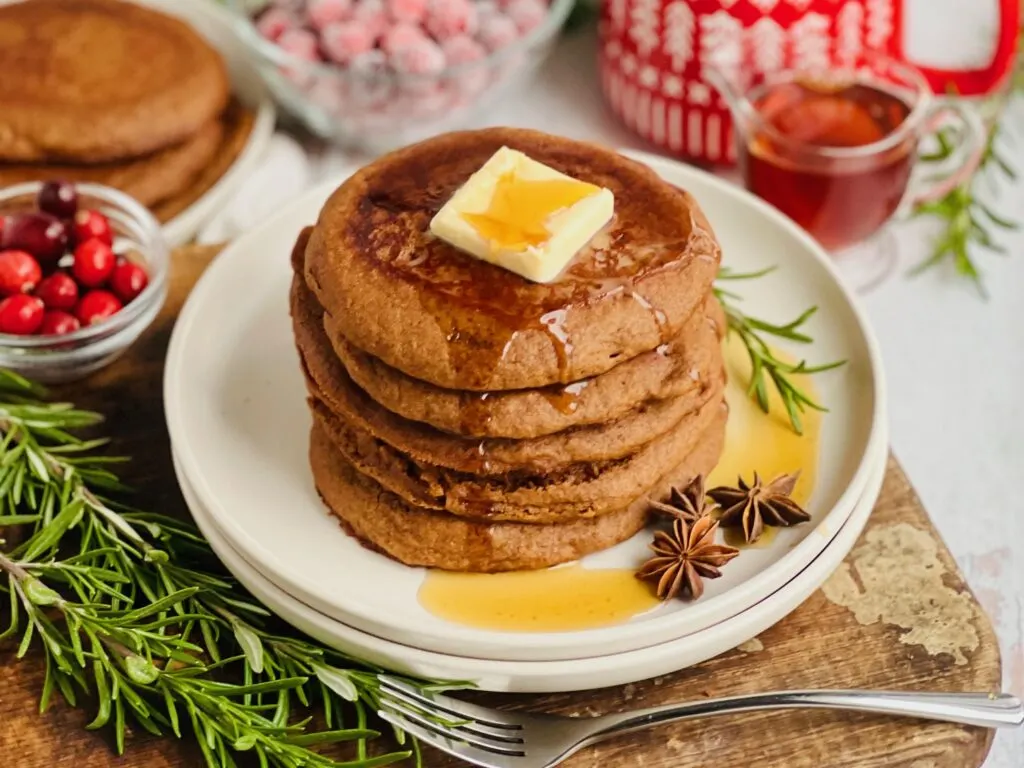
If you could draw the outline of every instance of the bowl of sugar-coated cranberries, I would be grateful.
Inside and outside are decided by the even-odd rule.
[[[252,52],[265,82],[280,104],[321,137],[360,151],[381,152],[439,133],[469,125],[489,105],[503,99],[511,87],[532,74],[546,57],[576,0],[259,0],[226,0],[234,13],[240,35]]]
[[[120,192],[100,185],[50,181],[20,184],[0,190],[0,365],[41,383],[58,383],[82,378],[108,364],[126,350],[153,321],[166,299],[169,251],[158,222],[142,205]]]

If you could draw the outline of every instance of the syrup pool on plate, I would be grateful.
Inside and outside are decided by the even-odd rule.
[[[529,632],[577,631],[620,624],[659,605],[649,585],[636,579],[634,569],[589,569],[578,563],[545,570],[492,574],[475,574],[429,571],[417,595],[421,605],[434,615],[458,624],[496,631]],[[804,435],[794,433],[777,392],[770,390],[771,413],[766,415],[745,392],[745,382],[749,381],[750,365],[743,343],[732,334],[722,346],[729,377],[725,396],[730,408],[724,451],[719,463],[707,480],[707,487],[736,484],[739,474],[750,482],[755,470],[765,482],[782,473],[802,472],[792,495],[799,504],[805,504],[813,491],[817,469],[821,414],[809,409],[803,416]],[[793,381],[813,398],[817,394],[808,376],[795,376]],[[767,526],[761,539],[751,547],[769,547],[778,530]],[[742,534],[725,531],[726,541],[735,546],[742,545]]]

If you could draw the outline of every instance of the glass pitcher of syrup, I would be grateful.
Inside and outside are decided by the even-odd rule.
[[[909,213],[916,203],[941,197],[961,182],[982,155],[986,137],[984,126],[974,110],[958,102],[934,96],[923,74],[910,65],[883,56],[869,54],[845,68],[818,71],[782,70],[743,82],[743,76],[726,76],[724,69],[712,66],[709,76],[733,112],[738,162],[747,188],[791,217],[829,250],[836,251],[866,241],[894,216]],[[917,164],[921,142],[941,126],[951,126],[959,136],[954,153],[942,163]]]

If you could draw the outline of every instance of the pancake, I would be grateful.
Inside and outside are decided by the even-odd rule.
[[[546,436],[524,440],[501,438],[483,439],[454,436],[422,423],[404,419],[381,406],[354,384],[335,355],[310,304],[312,298],[302,282],[296,277],[292,287],[291,302],[294,331],[310,394],[341,419],[358,431],[369,434],[416,461],[468,473],[498,474],[518,470],[541,474],[578,462],[599,462],[613,460],[634,454],[647,443],[674,428],[688,414],[700,407],[714,392],[709,383],[688,395],[659,401],[649,401],[620,419],[606,424],[574,428]],[[710,337],[709,346],[718,343],[713,328],[701,324],[701,330]]]
[[[727,409],[723,399],[724,381],[712,397],[698,410],[682,419],[675,428],[655,439],[631,456],[612,461],[577,463],[543,474],[519,470],[493,475],[473,474],[448,470],[433,464],[418,462],[335,415],[319,401],[311,400],[314,421],[331,439],[340,453],[361,472],[413,505],[480,520],[525,522],[542,524],[563,522],[605,514],[628,505],[706,440],[713,424],[724,423]]]
[[[189,207],[213,188],[230,169],[245,148],[252,132],[256,114],[249,108],[233,100],[221,117],[223,128],[222,138],[213,158],[186,187],[156,206],[153,211],[157,219],[162,222],[167,222]]]
[[[705,317],[693,316],[679,336],[691,340],[685,344],[671,343],[623,363],[598,377],[569,385],[507,392],[473,393],[439,388],[408,376],[361,351],[343,339],[333,339],[334,351],[352,380],[370,399],[406,419],[424,423],[446,432],[480,438],[536,438],[565,430],[619,420],[651,400],[698,397],[721,366],[719,341],[726,331],[725,317],[718,302],[712,298],[704,304]],[[302,322],[321,324],[323,315],[314,295],[300,285],[293,287],[299,297],[293,304],[293,315],[300,306]],[[308,227],[301,232],[291,253],[292,268],[297,272],[303,271],[304,256],[312,228]],[[714,330],[714,339],[705,332],[709,327]]]
[[[537,569],[572,561],[627,540],[644,527],[648,518],[648,498],[667,498],[670,485],[686,485],[698,474],[708,474],[717,461],[724,443],[724,416],[719,419],[696,450],[638,498],[624,508],[601,516],[555,525],[480,522],[411,507],[354,469],[335,448],[329,437],[315,425],[310,438],[310,461],[316,486],[329,511],[339,519],[344,529],[370,548],[410,566],[424,566],[457,571],[486,572]]]
[[[305,252],[305,278],[324,310],[324,326],[336,347],[347,342],[409,376],[446,388],[481,392],[543,387],[593,377],[678,337],[685,324],[704,303],[717,272],[721,253],[710,227],[693,198],[662,181],[653,171],[608,149],[523,129],[496,128],[443,135],[383,156],[352,176],[326,202]],[[616,197],[616,215],[607,228],[586,246],[556,283],[538,284],[464,253],[428,234],[429,220],[458,187],[501,146],[508,146],[573,177],[610,188]]]
[[[184,190],[213,159],[222,143],[224,128],[218,119],[204,126],[193,136],[183,143],[161,150],[142,158],[120,162],[91,165],[49,164],[0,164],[0,185],[5,186],[28,181],[44,181],[54,179],[101,184],[118,189],[148,207],[152,206]]]
[[[181,20],[138,5],[112,0],[35,0],[0,7],[0,105],[0,159],[21,162],[111,162],[142,156],[186,140],[218,116],[228,101],[229,86],[225,66],[218,53],[201,36]]]

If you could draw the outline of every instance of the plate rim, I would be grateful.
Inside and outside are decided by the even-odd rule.
[[[274,134],[277,118],[277,107],[254,61],[246,55],[244,45],[237,34],[233,18],[227,10],[218,3],[198,0],[132,0],[179,18],[193,11],[215,24],[239,46],[236,52],[227,52],[206,36],[203,29],[195,29],[222,56],[229,70],[233,67],[244,68],[251,83],[240,88],[235,77],[231,77],[231,93],[256,113],[250,133],[236,158],[220,177],[199,197],[160,227],[171,248],[186,244],[217,214],[220,207],[255,169],[265,153]],[[2,0],[2,2],[17,2],[17,0]],[[187,7],[188,11],[180,13],[181,9]]]
[[[852,513],[826,547],[789,582],[743,611],[695,633],[639,649],[579,658],[539,661],[480,659],[424,649],[377,636],[349,625],[316,610],[268,579],[235,548],[197,496],[179,463],[178,456],[172,446],[172,460],[181,490],[193,518],[224,567],[262,604],[299,631],[329,646],[332,625],[339,625],[349,637],[339,651],[366,654],[362,640],[378,647],[369,651],[376,658],[368,663],[380,664],[382,657],[393,657],[409,666],[399,669],[417,676],[475,681],[479,690],[503,693],[551,693],[579,691],[631,683],[694,666],[719,655],[759,635],[796,610],[811,595],[836,571],[858,542],[880,496],[888,468],[888,452],[873,463],[863,497],[859,498]],[[702,634],[711,652],[682,666],[672,666],[670,659],[678,657],[680,647],[694,642]],[[323,627],[321,638],[313,635],[280,614],[280,603],[290,603],[294,612],[314,617],[308,620]],[[272,606],[230,567],[220,549],[228,550],[231,558],[263,590],[275,595]],[[660,669],[634,673],[625,671],[653,654],[659,659]],[[571,678],[581,683],[564,686],[555,682],[565,676],[567,666]],[[215,549],[207,528],[215,529],[214,540],[219,540],[222,548]],[[433,674],[446,666],[459,674],[447,675]],[[732,625],[745,628],[735,630],[733,635],[718,637]]]
[[[843,492],[821,522],[831,517],[841,525],[849,517],[866,484],[873,456],[886,453],[887,402],[884,371],[878,341],[858,300],[844,284],[825,250],[795,223],[750,193],[716,176],[669,159],[635,152],[625,152],[626,156],[643,157],[661,176],[659,165],[678,179],[697,178],[745,206],[750,206],[803,243],[805,252],[822,266],[850,309],[867,352],[875,398],[872,425],[858,464]],[[567,654],[585,638],[587,646],[640,647],[657,643],[659,638],[686,635],[687,626],[701,623],[694,620],[694,611],[705,617],[713,611],[732,614],[757,602],[757,580],[749,580],[715,599],[714,607],[674,613],[650,621],[572,632],[526,634],[496,632],[453,625],[451,632],[431,627],[431,637],[436,646],[467,645],[467,632],[475,632],[480,636],[471,643],[488,647],[492,658],[498,654],[508,659],[510,651],[519,659],[548,652],[554,637]],[[197,282],[180,313],[168,349],[164,383],[165,408],[169,431],[192,484],[205,505],[221,519],[225,517],[220,503],[206,487],[187,449],[183,428],[178,425],[180,396],[176,396],[176,372],[183,370],[181,349],[195,317],[220,270],[228,270],[235,253],[245,253],[247,243],[259,242],[265,232],[271,232],[280,220],[325,199],[336,187],[339,180],[331,180],[315,186],[248,233],[232,242]],[[276,585],[322,612],[356,624],[376,635],[394,630],[364,606],[340,606],[319,595],[316,584],[276,568],[267,568]],[[807,537],[764,570],[776,574],[787,571],[791,577],[822,551],[831,537]],[[264,563],[282,560],[230,522],[229,514],[222,527],[230,531],[235,548],[245,551],[250,561]],[[651,640],[653,621],[658,621],[656,639]],[[774,585],[787,576],[775,576]]]

